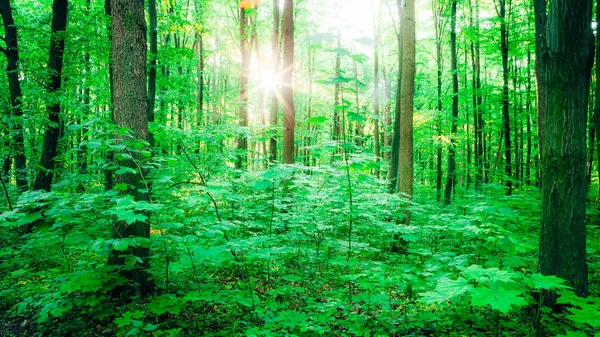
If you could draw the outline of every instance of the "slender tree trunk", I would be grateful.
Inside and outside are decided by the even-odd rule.
[[[457,132],[458,104],[458,82],[456,35],[456,20],[457,4],[455,0],[451,4],[451,60],[452,82],[452,90],[453,94],[452,101],[452,112],[451,131],[449,152],[448,161],[448,170],[444,193],[444,203],[449,205],[452,192],[455,182],[455,174],[456,162],[455,158],[456,154],[455,135]]]
[[[509,46],[508,45],[508,24],[506,16],[506,2],[511,0],[498,0],[498,13],[501,23],[501,48],[502,58],[503,80],[502,102],[503,104],[502,114],[503,118],[503,129],[505,164],[505,175],[506,195],[512,195],[512,178],[511,145],[510,117],[509,112],[509,80],[508,57]]]
[[[415,0],[405,0],[405,7],[403,13],[403,18],[402,41],[403,45],[402,54],[402,70],[400,98],[401,104],[400,154],[398,191],[406,198],[412,199],[413,191],[413,113],[415,82],[415,73],[416,69],[415,64],[416,47],[415,18]],[[407,217],[405,224],[410,224],[410,213],[406,211]]]
[[[60,106],[59,93],[61,88],[62,78],[63,59],[65,40],[65,33],[67,21],[68,4],[68,0],[54,0],[52,8],[53,15],[52,20],[52,33],[50,41],[48,68],[48,77],[46,85],[46,89],[50,100],[47,104],[49,122],[45,131],[43,148],[40,163],[40,168],[34,183],[34,190],[50,190],[55,167],[61,123],[60,118],[61,104]]]
[[[19,52],[17,32],[17,27],[13,18],[11,5],[9,0],[0,0],[0,14],[3,20],[5,33],[4,40],[6,44],[6,48],[0,48],[7,58],[7,63],[6,70],[9,88],[11,113],[14,120],[14,125],[12,135],[13,152],[16,187],[19,191],[24,191],[28,188],[27,169],[25,151],[24,138],[21,83],[19,77]]]
[[[551,0],[546,13],[547,4],[545,0],[534,0],[537,42],[536,69],[538,80],[538,98],[545,98],[538,106],[538,114],[543,120],[543,126],[541,166],[542,193],[541,228],[538,263],[538,271],[544,275],[555,275],[566,280],[579,296],[588,295],[588,276],[586,258],[586,199],[587,191],[585,178],[586,172],[586,127],[591,71],[593,60],[593,45],[591,26],[592,0]]]
[[[113,34],[112,45],[112,52],[114,83],[114,110],[113,115],[116,126],[131,129],[134,143],[139,140],[144,141],[148,140],[148,127],[146,73],[146,27],[143,0],[111,0],[112,12],[112,30]],[[115,135],[117,142],[125,146],[124,152],[116,154],[117,164],[121,167],[126,167],[131,170],[123,174],[115,174],[115,185],[123,184],[127,187],[124,193],[132,196],[137,201],[149,201],[150,197],[146,180],[147,174],[143,164],[144,158],[140,153],[131,151],[132,139],[119,135]],[[147,270],[149,265],[149,249],[147,245],[137,246],[131,245],[124,251],[112,250],[109,260],[109,264],[124,267],[129,254],[141,259],[141,262],[134,262],[134,266],[121,269],[121,274],[132,282],[128,285],[136,288],[136,293],[146,296],[153,292],[154,285]],[[137,220],[129,224],[122,220],[116,221],[113,232],[113,239],[135,237],[150,238],[150,224],[147,220]]]
[[[148,81],[147,114],[149,123],[154,123],[154,114],[156,95],[157,58],[158,54],[157,39],[158,36],[157,31],[157,7],[156,0],[148,0],[148,10],[150,26],[150,33],[149,35],[150,39],[149,43],[150,51],[150,61],[148,73]],[[150,131],[148,140],[151,147],[155,146],[154,136]]]
[[[273,31],[271,45],[272,76],[279,79],[279,60],[280,56],[279,43],[279,25],[280,21],[279,6],[279,0],[273,0]],[[278,123],[278,86],[273,86],[271,94],[270,119],[271,130],[272,134],[269,141],[270,159],[271,163],[277,161],[277,135],[278,133],[276,128]]]
[[[527,80],[526,97],[525,107],[527,115],[526,126],[527,140],[526,151],[525,174],[525,181],[526,185],[531,185],[531,168],[532,156],[531,158],[532,150],[531,113],[531,75],[530,77],[531,53],[528,49],[527,56],[527,72],[526,76]]]
[[[441,3],[437,0],[433,2],[434,29],[435,35],[436,56],[437,82],[437,112],[435,120],[438,140],[437,139],[436,160],[436,201],[441,201],[442,181],[442,154],[443,152],[442,141],[443,132],[442,127],[443,111],[442,88],[443,60],[442,51],[443,45],[442,34],[445,24],[445,20],[443,17],[443,8]]]
[[[374,77],[373,81],[374,85],[373,94],[373,113],[375,117],[373,120],[374,128],[373,136],[374,142],[375,162],[379,163],[381,155],[380,134],[380,125],[379,121],[380,115],[380,89],[379,52],[379,13],[380,5],[379,0],[372,0],[373,20],[373,24],[374,44],[373,48],[374,68]],[[378,178],[380,174],[380,171],[377,164],[375,173]]]
[[[283,154],[283,162],[286,164],[293,164],[295,160],[294,155],[294,140],[295,118],[295,112],[293,92],[294,49],[294,0],[285,0],[283,12],[283,38],[284,42],[283,59],[282,84],[282,104],[284,116],[284,131]]]
[[[239,96],[238,97],[239,105],[238,110],[239,126],[244,130],[248,125],[248,84],[249,76],[250,58],[251,56],[248,44],[249,43],[246,31],[246,27],[248,24],[248,18],[245,8],[240,8],[239,13],[240,17],[239,22],[240,48],[241,57],[240,82]],[[244,134],[240,134],[237,140],[238,157],[236,163],[236,168],[240,169],[246,166],[247,162],[247,153],[248,145],[247,138]]]
[[[342,86],[340,82],[336,80],[334,85],[334,101],[333,124],[333,140],[338,141],[342,141],[342,124],[339,109],[343,104],[341,99],[342,91]],[[335,67],[334,71],[336,79],[341,76],[341,56],[337,52],[335,60]],[[340,26],[338,30],[337,43],[337,48],[341,48],[341,39],[342,29]]]
[[[595,96],[594,118],[596,141],[595,147],[596,151],[597,164],[598,186],[598,192],[597,200],[600,200],[600,76],[600,32],[597,31],[595,38],[596,45],[595,52],[595,58],[596,64],[595,73],[596,77]],[[600,0],[596,0],[596,12],[595,14],[597,24],[600,19]]]
[[[401,111],[401,86],[403,59],[403,34],[402,34],[404,22],[401,19],[399,25],[400,27],[397,38],[398,46],[398,58],[399,64],[395,108],[391,149],[391,156],[389,172],[389,180],[388,189],[389,193],[394,193],[397,189],[398,182],[400,147],[400,131],[401,123],[400,125]],[[396,0],[399,16],[401,18],[403,18],[403,0]]]

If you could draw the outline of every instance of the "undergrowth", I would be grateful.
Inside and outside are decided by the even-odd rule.
[[[28,192],[21,195],[11,211],[6,209],[0,216],[0,307],[3,335],[76,336],[494,336],[600,336],[600,300],[595,295],[583,300],[575,297],[561,279],[536,274],[540,200],[538,191],[522,189],[514,196],[504,197],[496,185],[485,185],[481,194],[464,191],[450,206],[442,206],[427,195],[416,195],[412,201],[386,193],[386,182],[373,176],[371,160],[356,154],[327,167],[276,166],[262,172],[239,172],[194,153],[187,157],[157,157],[153,177],[153,202],[137,202],[111,191],[105,192],[100,184],[88,188],[85,192],[76,192],[81,176],[65,177],[50,193]],[[111,291],[127,282],[106,262],[110,249],[124,250],[137,245],[150,245],[152,254],[151,271],[158,290],[153,297],[124,302],[111,301]],[[111,239],[111,225],[115,220],[136,221],[141,209],[152,224],[151,240],[140,238]],[[590,293],[599,294],[598,226],[589,224],[589,248]],[[560,293],[559,302],[572,304],[564,313],[553,313],[540,304],[550,291]],[[19,235],[18,228],[41,218],[40,208],[46,209],[42,225],[31,235]],[[132,266],[139,262],[132,255],[125,265]],[[428,187],[421,186],[415,190],[427,191]],[[404,224],[410,212],[410,225]]]

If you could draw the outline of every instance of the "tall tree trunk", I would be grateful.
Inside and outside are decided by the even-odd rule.
[[[380,134],[380,125],[379,121],[380,117],[380,91],[379,87],[380,83],[379,58],[379,20],[380,16],[379,14],[380,4],[379,0],[372,0],[373,20],[373,24],[374,44],[373,48],[374,68],[374,77],[373,81],[374,85],[373,94],[373,113],[375,118],[373,119],[374,129],[373,135],[375,158],[376,163],[379,163],[381,155]],[[380,172],[378,165],[376,165],[375,175],[379,178]]]
[[[527,137],[527,141],[525,171],[525,182],[527,185],[531,185],[531,168],[532,156],[531,158],[532,150],[532,142],[531,119],[531,78],[530,74],[531,58],[531,53],[528,49],[527,56],[527,74],[526,76],[527,80],[526,97],[525,107],[527,115],[526,126]]]
[[[597,166],[598,182],[599,180],[598,189],[598,200],[600,200],[600,76],[600,32],[597,31],[595,38],[596,44],[595,53],[596,69],[595,67],[596,74],[595,100],[594,121],[595,126],[596,142],[595,146],[596,150]],[[595,15],[597,24],[600,20],[600,0],[596,0],[596,11]]]
[[[389,180],[388,187],[389,193],[393,193],[397,190],[399,165],[400,147],[400,131],[401,123],[400,125],[401,111],[401,86],[403,59],[403,36],[402,32],[404,23],[402,19],[398,22],[400,27],[397,37],[398,49],[398,59],[399,63],[398,70],[396,97],[394,118],[393,125],[393,131],[391,148],[390,165],[388,179]],[[399,18],[403,18],[403,0],[396,0],[397,7],[399,15]]]
[[[198,58],[196,67],[197,77],[198,78],[197,83],[196,106],[196,110],[195,123],[197,127],[203,125],[205,119],[204,106],[204,100],[205,102],[204,93],[205,78],[204,71],[205,64],[204,55],[204,44],[203,31],[201,30],[195,33],[196,42],[195,42],[197,57]]]
[[[586,127],[591,71],[593,60],[593,44],[591,28],[592,0],[551,0],[546,13],[546,0],[535,0],[536,34],[540,45],[535,48],[540,52],[536,56],[539,91],[544,93],[545,102],[538,106],[538,113],[543,120],[542,153],[541,159],[542,195],[541,230],[538,263],[538,271],[544,275],[555,275],[566,280],[579,296],[588,295],[588,287],[586,255],[586,197],[587,191],[585,178],[586,172]]]
[[[114,76],[113,61],[110,57],[108,61],[109,77],[110,105],[109,111],[114,111],[112,107],[114,103]],[[104,176],[104,187],[105,191],[109,191],[113,189],[114,183],[114,176],[113,178],[114,169],[109,168],[110,165],[103,170]],[[109,149],[104,154],[106,163],[114,163],[114,155],[113,151]],[[112,16],[112,11],[111,0],[105,0],[105,5],[104,7],[106,16]],[[108,34],[108,38],[112,46],[112,37],[113,33],[112,28],[112,23],[109,23],[107,27]],[[110,113],[111,117],[114,123],[114,114]]]
[[[272,76],[279,79],[279,59],[280,55],[279,46],[279,25],[280,21],[279,6],[279,0],[273,0],[273,31],[271,43]],[[277,159],[277,129],[276,129],[278,121],[278,86],[273,86],[271,93],[270,122],[271,130],[272,134],[269,141],[269,145],[270,161],[274,163]]]
[[[248,125],[248,88],[249,72],[251,52],[249,46],[249,41],[246,30],[246,26],[248,25],[248,18],[245,8],[239,8],[239,30],[241,61],[240,76],[239,74],[240,84],[238,100],[239,105],[238,110],[239,126],[244,130]],[[236,163],[236,168],[240,169],[246,166],[247,162],[247,153],[248,145],[247,138],[243,130],[237,140],[238,157]]]
[[[338,53],[336,53],[334,75],[336,79],[334,85],[334,95],[333,128],[333,140],[338,141],[342,141],[342,124],[339,109],[343,104],[341,97],[342,93],[342,87],[341,82],[337,80],[341,75],[341,55]],[[337,48],[341,48],[341,40],[342,28],[341,25],[338,29],[337,42]]]
[[[19,53],[17,31],[17,26],[14,22],[10,0],[0,0],[0,14],[3,20],[5,34],[4,39],[7,48],[0,48],[7,58],[7,63],[6,70],[9,88],[11,113],[14,120],[14,125],[12,134],[14,158],[14,165],[16,186],[18,190],[23,191],[28,188],[27,171],[24,141],[24,137],[22,103],[22,96],[21,85],[19,77]]]
[[[413,112],[415,81],[415,73],[416,69],[415,64],[416,47],[415,16],[415,0],[405,0],[405,6],[403,14],[402,44],[403,42],[401,89],[400,93],[401,109],[400,149],[399,176],[398,190],[405,198],[412,199],[413,191]],[[406,211],[407,217],[405,224],[410,224],[410,213]]]
[[[442,34],[445,24],[445,20],[443,17],[443,5],[437,0],[435,0],[432,7],[434,20],[434,27],[436,51],[435,58],[436,56],[437,82],[437,112],[435,121],[437,132],[436,158],[437,162],[436,167],[436,200],[441,201],[442,179],[442,136],[442,118],[443,111],[442,88],[443,60],[442,51],[443,45]]]
[[[283,56],[282,85],[282,104],[284,116],[284,131],[283,154],[283,162],[286,164],[294,164],[294,142],[295,120],[295,112],[293,92],[294,49],[294,0],[285,0],[283,11],[283,39],[284,43]]]
[[[470,7],[471,25],[474,26],[475,32],[475,41],[471,43],[471,56],[473,72],[472,74],[473,102],[473,113],[474,117],[473,124],[474,128],[475,150],[475,161],[476,169],[475,190],[481,190],[481,185],[484,180],[484,162],[485,158],[484,151],[483,119],[482,110],[481,82],[480,61],[479,16],[479,4],[477,0],[474,5],[470,2]],[[473,20],[473,6],[475,9],[475,17]]]
[[[502,103],[503,105],[502,113],[503,119],[504,156],[505,154],[505,175],[506,195],[512,195],[512,173],[511,150],[511,135],[510,126],[509,103],[509,80],[508,57],[509,46],[508,45],[508,24],[506,16],[506,2],[511,0],[498,0],[498,6],[497,10],[500,19],[502,64],[503,78]]]
[[[457,131],[458,105],[458,82],[456,35],[456,20],[457,4],[455,0],[451,4],[451,37],[450,41],[451,43],[451,60],[452,82],[452,90],[453,94],[452,101],[452,110],[451,131],[449,152],[448,159],[448,170],[444,193],[444,203],[449,205],[455,182],[455,174],[456,162],[455,158],[456,154],[455,135]]]
[[[132,131],[133,141],[147,141],[148,137],[147,93],[146,80],[146,27],[143,0],[111,0],[112,12],[112,53],[114,82],[114,110],[113,115],[116,126],[128,128]],[[123,251],[113,249],[109,261],[110,265],[122,266],[121,274],[131,281],[130,285],[137,288],[136,292],[145,297],[153,291],[153,283],[147,270],[149,263],[149,249],[147,245],[139,246],[132,245]],[[117,143],[122,143],[125,147],[124,152],[115,155],[118,166],[130,168],[128,172],[121,174],[115,174],[115,187],[123,183],[126,187],[124,193],[132,196],[137,201],[150,201],[146,179],[146,171],[143,167],[144,157],[138,152],[131,152],[131,140],[127,136],[115,135]],[[150,227],[149,220],[145,220],[137,220],[129,224],[122,220],[116,220],[112,237],[116,239],[134,237],[150,238]],[[142,262],[135,262],[134,268],[125,267],[125,263],[131,255],[140,258]]]
[[[52,19],[52,32],[50,43],[48,65],[48,76],[46,85],[46,90],[50,99],[47,105],[49,122],[45,130],[44,141],[40,163],[40,168],[34,183],[34,190],[43,190],[50,191],[55,165],[55,161],[57,154],[61,123],[60,118],[61,104],[60,106],[59,93],[61,87],[66,24],[67,24],[68,4],[68,0],[54,0],[52,7],[53,16]]]
[[[149,35],[150,39],[149,43],[150,51],[150,61],[148,73],[148,81],[147,114],[149,123],[154,123],[154,114],[156,95],[157,57],[158,50],[157,43],[157,7],[156,0],[148,0],[148,10],[150,26],[150,33]],[[148,140],[151,147],[155,146],[154,136],[150,131]]]

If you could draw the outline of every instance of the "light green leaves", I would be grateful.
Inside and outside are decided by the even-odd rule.
[[[566,289],[571,288],[563,283],[566,281],[553,275],[546,276],[538,273],[533,274],[529,280],[529,284],[532,288],[537,290],[544,289],[553,290],[562,289]]]
[[[483,287],[474,289],[472,292],[471,305],[482,307],[488,305],[493,309],[506,314],[511,310],[512,306],[522,306],[527,304],[527,301],[522,297],[523,291],[517,290],[507,290],[504,286],[499,283],[494,283],[491,288]]]
[[[422,297],[425,302],[429,304],[434,303],[439,303],[444,302],[449,300],[455,302],[460,299],[460,297],[474,288],[465,278],[460,278],[456,280],[452,280],[448,278],[443,278],[439,280],[439,281],[435,291],[430,291],[423,294]]]

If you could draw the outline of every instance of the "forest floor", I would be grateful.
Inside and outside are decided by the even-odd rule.
[[[272,170],[228,182],[173,188],[169,182],[155,184],[155,203],[140,205],[104,192],[80,194],[59,191],[44,195],[27,194],[20,199],[17,212],[1,214],[21,223],[31,220],[25,211],[44,199],[50,224],[22,240],[6,234],[7,240],[14,240],[15,247],[0,246],[0,308],[6,312],[1,316],[0,336],[402,336],[591,336],[600,334],[600,234],[596,204],[588,207],[588,251],[590,298],[578,300],[560,279],[535,273],[539,233],[539,191],[522,189],[510,197],[502,196],[502,186],[488,185],[482,195],[459,190],[455,200],[449,207],[435,201],[435,195],[417,194],[412,202],[384,192],[386,183],[368,175],[357,174],[348,179],[343,169],[308,174],[295,171],[293,183],[282,178],[290,173]],[[153,297],[121,301],[111,300],[111,291],[125,282],[112,267],[106,266],[105,259],[111,248],[118,249],[147,244],[152,248],[151,271],[158,291]],[[139,208],[151,213],[152,235],[150,242],[139,239],[109,239],[111,217],[131,218]],[[554,291],[573,306],[561,313],[553,313],[534,299]],[[410,226],[404,224],[410,209]],[[138,263],[133,256],[128,266]]]

